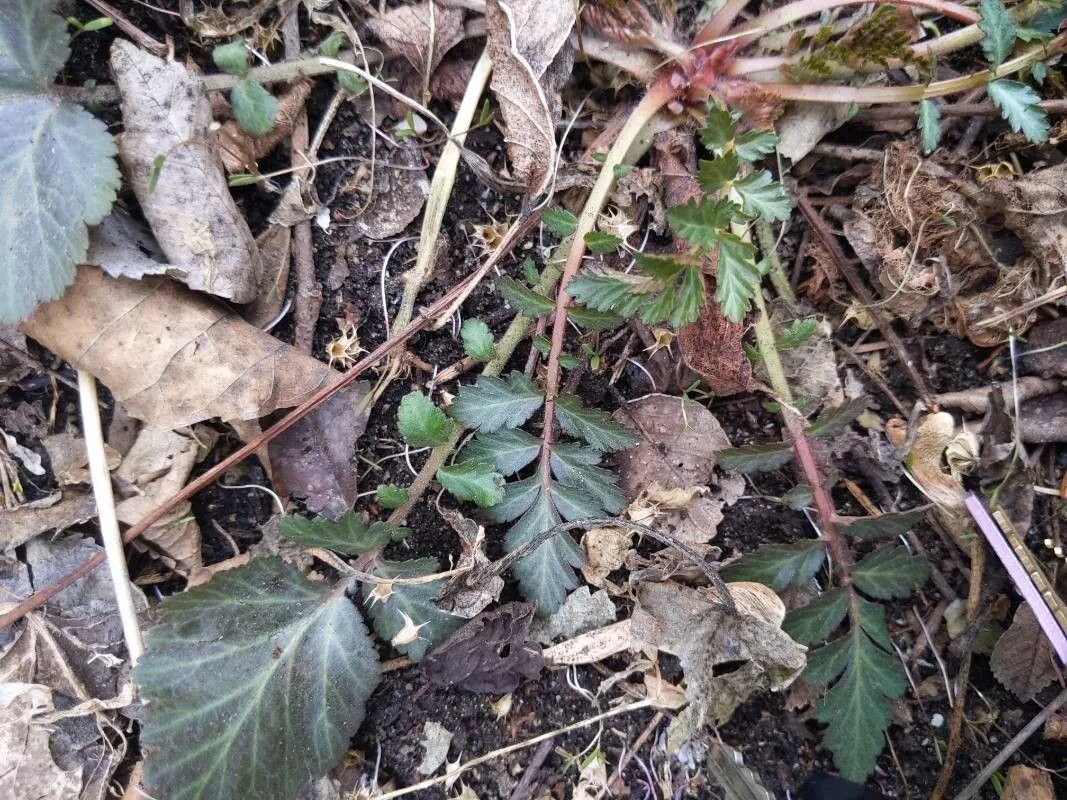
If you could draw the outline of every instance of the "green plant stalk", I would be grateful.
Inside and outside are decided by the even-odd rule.
[[[775,290],[790,308],[795,308],[797,300],[776,250],[776,243],[772,228],[766,220],[761,217],[756,220],[756,231],[761,250],[765,259],[769,262],[769,277]]]
[[[451,138],[446,141],[434,173],[424,212],[415,265],[403,275],[404,290],[400,305],[393,321],[393,329],[401,329],[411,321],[418,292],[429,278],[436,253],[436,246],[448,201],[452,191],[466,135],[478,110],[478,103],[488,82],[492,67],[487,51],[483,51],[474,68],[451,129]]]

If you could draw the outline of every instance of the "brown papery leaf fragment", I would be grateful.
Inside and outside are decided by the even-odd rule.
[[[232,173],[247,171],[257,172],[257,161],[267,155],[290,136],[311,92],[312,83],[308,78],[296,80],[286,93],[280,97],[273,127],[265,136],[256,137],[244,132],[235,121],[230,120],[222,124],[216,133],[219,145],[219,154],[227,172]]]
[[[1009,767],[1000,800],[1055,800],[1055,793],[1051,776],[1047,771],[1020,764]]]
[[[251,232],[232,199],[211,132],[212,112],[200,78],[179,63],[163,61],[121,39],[112,46],[111,65],[122,96],[124,131],[119,140],[119,149],[127,178],[170,265],[168,270],[194,288],[243,303],[254,299],[259,285],[259,258]]]
[[[1027,701],[1033,698],[1055,679],[1057,670],[1051,647],[1028,604],[1023,603],[1018,608],[1011,625],[998,640],[990,657],[990,665],[998,681],[1016,695],[1020,700]]]
[[[392,9],[379,17],[367,19],[367,25],[387,48],[404,57],[424,78],[433,73],[445,54],[464,39],[463,23],[464,13],[462,8],[447,6],[437,3],[424,3]]]
[[[226,419],[255,419],[273,411],[298,405],[322,386],[338,378],[327,366],[246,323],[228,309],[165,278],[150,278],[140,281],[109,278],[94,268],[80,266],[74,283],[60,299],[40,306],[23,325],[24,332],[77,368],[86,370],[103,382],[132,415],[151,426],[169,430],[215,417]]]
[[[489,0],[486,4],[487,48],[494,66],[490,87],[498,99],[506,129],[505,138],[515,176],[526,183],[529,196],[539,195],[549,180],[556,150],[555,127],[561,116],[560,90],[570,76],[574,56],[568,39],[575,22],[575,4],[569,0]]]

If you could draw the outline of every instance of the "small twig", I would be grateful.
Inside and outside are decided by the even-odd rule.
[[[870,107],[862,110],[853,117],[851,121],[862,122],[916,119],[919,110],[911,104],[897,106]],[[982,117],[1000,117],[1003,113],[991,103],[954,103],[943,106],[940,110],[941,118],[984,116]],[[1067,100],[1046,100],[1037,103],[1047,114],[1054,115],[1067,114]]]
[[[622,780],[622,773],[627,765],[666,717],[662,711],[657,711],[649,723],[631,746],[623,754],[616,769],[616,773],[608,787],[615,792],[620,792],[624,787]]]
[[[891,390],[886,382],[865,363],[854,350],[841,340],[834,338],[834,343],[845,353],[848,358],[860,368],[863,372],[895,406],[902,416],[907,416],[908,412],[906,408]]]
[[[133,40],[142,48],[147,50],[160,57],[164,56],[168,49],[166,45],[160,42],[141,30],[119,11],[103,0],[86,0],[86,2],[106,17],[110,18],[119,29]]]
[[[541,744],[527,764],[520,781],[510,795],[508,800],[528,800],[533,792],[535,780],[546,759],[553,752],[553,739],[546,739]]]
[[[15,345],[0,337],[0,346],[6,349],[19,360],[31,367],[45,373],[74,391],[78,391],[78,384],[60,373],[44,365],[38,360]]]

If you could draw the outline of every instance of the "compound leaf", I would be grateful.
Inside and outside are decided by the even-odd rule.
[[[801,644],[810,645],[824,641],[843,621],[848,610],[848,592],[841,588],[834,588],[824,593],[805,606],[789,611],[781,628],[792,638]]]
[[[980,43],[985,56],[994,69],[1000,66],[1013,49],[1017,35],[1015,25],[1002,0],[980,0],[979,4],[981,19],[978,23],[978,27],[985,34]]]
[[[451,408],[452,415],[467,426],[491,433],[503,427],[514,428],[524,424],[543,403],[543,395],[531,381],[519,372],[512,372],[506,380],[492,377],[482,377],[475,384],[462,386]]]
[[[572,436],[583,439],[593,448],[600,451],[614,451],[628,448],[636,444],[637,439],[629,428],[617,422],[598,409],[584,407],[576,396],[570,395],[562,395],[557,398],[555,409],[556,417],[563,429]]]
[[[929,154],[936,149],[941,136],[940,119],[940,107],[934,100],[923,100],[919,102],[918,113],[918,126],[924,154]]]
[[[729,448],[720,452],[717,459],[718,466],[726,470],[731,470],[747,474],[753,472],[776,470],[783,466],[791,460],[793,453],[792,445],[788,443],[769,443],[771,444],[750,445],[734,448]]]
[[[417,627],[417,637],[410,641],[400,641],[392,646],[416,662],[420,661],[428,650],[443,641],[464,623],[464,619],[440,610],[433,601],[443,588],[444,580],[436,580],[428,583],[414,584],[408,583],[362,584],[362,592],[367,614],[376,633],[383,639],[390,642],[409,624]],[[433,557],[398,562],[379,559],[371,569],[372,573],[383,578],[409,578],[425,576],[439,571],[439,561]]]
[[[572,235],[575,231],[577,227],[577,219],[574,214],[562,207],[554,207],[544,211],[542,215],[542,222],[552,233],[562,238]]]
[[[459,461],[464,462],[470,460],[490,460],[498,472],[505,476],[514,474],[533,461],[541,451],[541,441],[521,429],[504,429],[493,433],[480,432],[462,449]]]
[[[701,160],[695,177],[704,193],[711,194],[718,191],[736,178],[740,167],[740,162],[737,153],[728,153],[723,156],[710,160]]]
[[[277,558],[263,558],[215,576],[209,583],[170,597],[160,605],[161,622],[149,633],[148,648],[134,672],[148,713],[140,734],[146,752],[145,783],[152,796],[175,800],[241,797],[290,800],[307,781],[321,776],[337,764],[363,719],[366,701],[381,678],[377,653],[353,603],[342,592],[325,584],[315,584]]]
[[[496,354],[493,337],[488,326],[483,320],[473,319],[464,320],[461,329],[461,335],[466,355],[480,361],[488,361],[494,358]]]
[[[708,249],[714,246],[727,229],[738,209],[734,203],[725,198],[714,201],[708,200],[691,200],[686,204],[668,209],[667,214],[668,221],[677,234],[687,241],[693,247]]]
[[[742,199],[743,211],[752,216],[758,216],[769,222],[776,220],[788,220],[791,213],[791,206],[782,185],[774,180],[770,172],[765,170],[759,172],[755,172],[735,182],[732,187]]]
[[[1033,143],[1042,143],[1048,140],[1049,125],[1046,112],[1039,106],[1040,96],[1032,88],[1022,83],[1006,79],[999,79],[987,83],[986,89],[992,101],[1015,131],[1021,132]]]
[[[492,462],[487,460],[471,460],[439,468],[436,474],[437,479],[445,489],[461,501],[473,502],[480,507],[487,508],[497,504],[504,498],[504,479],[499,473],[495,472]]]
[[[758,290],[762,275],[754,260],[755,251],[752,245],[731,233],[722,232],[718,237],[718,258],[715,299],[719,304],[725,317],[734,322],[742,322],[749,309],[751,299]]]
[[[498,283],[501,293],[507,302],[518,309],[524,316],[537,317],[550,313],[556,307],[553,300],[524,286],[514,279],[504,276],[499,279]]]
[[[638,251],[634,256],[636,262],[643,272],[655,278],[665,281],[673,277],[688,266],[674,256],[643,253]]]
[[[734,150],[740,158],[747,161],[755,161],[763,156],[774,152],[778,144],[778,136],[772,131],[757,131],[753,130],[742,134],[734,140]]]
[[[853,568],[852,574],[854,585],[866,594],[879,599],[905,598],[925,582],[928,572],[927,563],[920,557],[912,556],[905,548],[897,546],[877,550],[867,556]]]
[[[397,415],[397,427],[407,444],[416,447],[435,447],[447,441],[453,432],[456,425],[427,396],[418,391],[413,391],[402,398]]]
[[[924,506],[902,512],[885,513],[876,517],[844,518],[840,520],[843,532],[861,539],[868,540],[898,536],[905,533],[921,521],[930,506]]]
[[[616,474],[609,470],[599,467],[600,453],[592,448],[586,448],[574,443],[558,443],[553,447],[551,459],[551,471],[562,484],[579,488],[596,500],[605,511],[611,514],[618,514],[626,505],[626,497],[618,487]],[[593,516],[600,515],[598,510]]]
[[[709,100],[705,121],[700,133],[701,141],[708,150],[718,150],[723,148],[734,139],[736,131],[736,124],[738,117],[733,114],[725,108]]]
[[[852,643],[851,636],[847,635],[814,650],[810,654],[802,678],[809,685],[821,687],[827,686],[837,678],[844,670],[847,665]]]
[[[580,549],[572,537],[566,533],[561,533],[540,545],[537,549],[517,561],[512,568],[525,598],[537,605],[539,615],[549,615],[561,605],[568,592],[577,587],[578,583],[574,569],[583,563],[583,557]],[[560,517],[551,499],[539,488],[535,499],[526,512],[506,533],[505,546],[509,553],[560,522]]]
[[[600,254],[613,252],[624,242],[621,238],[612,234],[600,231],[591,231],[585,234],[584,241],[586,246],[590,252]]]
[[[774,544],[761,546],[755,553],[746,555],[726,568],[722,573],[731,581],[753,581],[766,584],[779,592],[790,585],[799,586],[805,583],[819,570],[826,556],[825,543],[816,539],[789,544]]]
[[[264,136],[272,131],[278,111],[278,100],[257,81],[246,80],[231,89],[230,99],[235,119],[242,130],[253,136]]]
[[[360,555],[406,537],[411,532],[408,528],[394,526],[380,520],[368,525],[366,519],[350,510],[337,520],[325,518],[309,519],[293,516],[283,517],[279,522],[279,533],[302,546],[326,549],[346,555]]]

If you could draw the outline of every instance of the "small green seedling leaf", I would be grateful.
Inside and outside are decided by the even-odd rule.
[[[361,76],[348,70],[339,70],[337,73],[338,86],[343,90],[354,96],[362,95],[368,89],[368,82]]]
[[[695,176],[703,192],[710,194],[720,191],[724,186],[733,182],[737,176],[740,166],[740,162],[736,153],[729,153],[723,156],[710,160],[700,160],[698,170]]]
[[[488,125],[493,121],[494,115],[493,109],[488,97],[484,101],[480,109],[479,117],[475,127],[484,127]]]
[[[731,581],[753,581],[763,583],[780,592],[789,586],[801,586],[817,573],[826,557],[825,543],[818,540],[807,540],[793,544],[761,546],[755,553],[746,555],[723,570],[724,577]]]
[[[231,91],[230,98],[234,116],[240,128],[252,136],[266,136],[273,128],[278,109],[278,100],[259,83],[246,80],[234,87]]]
[[[777,349],[782,350],[792,349],[803,345],[810,339],[817,329],[816,319],[806,318],[794,320],[786,330],[781,333],[776,342]]]
[[[906,597],[925,582],[928,574],[928,568],[925,560],[920,557],[910,555],[904,547],[890,547],[875,551],[863,559],[860,563],[853,567],[852,574],[854,585],[869,596],[884,600]]]
[[[992,101],[1015,131],[1021,132],[1033,143],[1042,143],[1048,140],[1049,127],[1047,115],[1040,105],[1040,96],[1030,87],[1022,83],[1006,79],[998,79],[987,84],[986,89]]]
[[[78,34],[94,32],[106,29],[114,25],[113,20],[109,17],[97,17],[85,23],[82,23],[74,18],[68,18],[68,22],[77,29]]]
[[[709,101],[705,121],[700,133],[701,141],[705,147],[711,150],[722,150],[734,139],[736,132],[736,123],[738,118],[725,108],[713,101]]]
[[[841,529],[846,534],[865,540],[896,537],[905,533],[921,521],[930,506],[925,506],[906,511],[882,514],[878,516],[855,518],[851,519],[845,518],[840,519]]]
[[[760,445],[751,445],[735,448],[729,448],[720,452],[717,461],[718,466],[723,469],[736,471],[746,474],[754,472],[775,470],[787,464],[793,456],[793,450],[791,445],[787,443],[771,443]]]
[[[614,252],[624,242],[621,238],[612,234],[599,231],[591,231],[585,234],[584,241],[587,247],[590,252],[600,254]]]
[[[276,558],[260,558],[245,566],[217,574],[209,583],[169,597],[159,606],[160,621],[149,633],[147,649],[134,673],[147,709],[140,740],[150,754],[145,762],[145,786],[152,796],[174,800],[251,797],[267,800],[289,800],[309,781],[323,775],[338,763],[364,718],[366,701],[380,680],[379,657],[356,608],[343,591],[328,584],[309,582],[299,571]]]
[[[154,191],[158,182],[159,177],[166,159],[166,154],[160,154],[154,157],[148,181],[148,189],[149,193]]]
[[[249,53],[243,42],[236,41],[214,47],[212,54],[212,58],[216,66],[223,72],[242,77],[246,75],[249,69]]]
[[[437,472],[436,477],[443,487],[459,500],[474,503],[480,507],[486,508],[499,504],[504,497],[504,477],[495,471],[492,462],[485,460],[471,460],[440,468]]]
[[[918,107],[918,125],[924,154],[929,154],[937,148],[941,134],[940,120],[941,114],[939,105],[934,100],[921,100]]]
[[[789,636],[799,643],[809,646],[823,642],[843,622],[848,610],[848,592],[842,588],[835,588],[826,592],[806,605],[791,611],[786,615],[782,628]]]
[[[740,158],[746,161],[755,161],[766,155],[773,153],[778,145],[778,136],[772,131],[749,131],[737,137],[734,142],[734,150]]]
[[[385,509],[393,509],[397,508],[407,501],[409,497],[409,489],[392,484],[379,484],[376,489],[376,500],[381,507]]]
[[[397,415],[397,426],[406,443],[414,447],[435,447],[447,441],[453,432],[455,425],[427,396],[418,391],[414,391],[402,398]]]
[[[327,38],[320,43],[319,48],[320,52],[327,57],[334,58],[339,54],[341,49],[347,41],[347,36],[340,31],[334,30]]]
[[[519,310],[524,316],[533,317],[540,317],[553,311],[555,307],[554,301],[546,296],[539,294],[508,277],[501,277],[498,282],[501,293],[507,302]]]
[[[575,215],[566,209],[558,206],[544,210],[542,217],[542,222],[548,230],[557,236],[564,238],[572,235],[575,231],[577,227],[577,219]]]
[[[494,358],[496,354],[493,336],[486,323],[478,319],[468,319],[463,322],[461,329],[461,337],[463,341],[464,350],[467,355],[479,361],[488,361]]]
[[[718,260],[715,299],[719,304],[724,316],[731,321],[739,323],[743,321],[749,309],[752,297],[759,288],[762,275],[754,260],[755,251],[752,245],[733,234],[724,232],[719,237]]]
[[[450,410],[453,416],[468,427],[490,432],[503,428],[514,428],[523,424],[540,408],[544,401],[543,395],[533,383],[520,372],[512,372],[506,380],[490,377],[482,377],[475,384],[462,386]]]
[[[615,421],[598,409],[584,407],[576,396],[570,395],[559,395],[556,404],[556,417],[562,428],[570,435],[583,439],[594,449],[602,452],[620,450],[631,447],[638,442],[631,429]]]
[[[708,249],[712,248],[728,228],[737,210],[737,205],[724,198],[714,201],[692,200],[684,205],[668,209],[667,214],[668,221],[677,234],[694,247]]]
[[[1006,8],[1001,0],[980,0],[979,5],[981,16],[978,27],[985,34],[980,42],[983,52],[993,68],[999,67],[1012,51],[1016,38],[1016,29],[1013,21]]]
[[[759,217],[769,222],[777,220],[783,221],[788,220],[791,214],[791,206],[782,185],[774,180],[770,172],[764,170],[759,172],[755,172],[735,182],[732,187],[742,199],[743,208],[746,214]]]
[[[361,516],[350,510],[337,520],[325,518],[309,519],[292,516],[283,517],[279,522],[279,532],[287,538],[303,546],[327,549],[345,555],[361,555],[407,537],[410,532],[408,528],[394,526],[380,520],[370,524]]]

